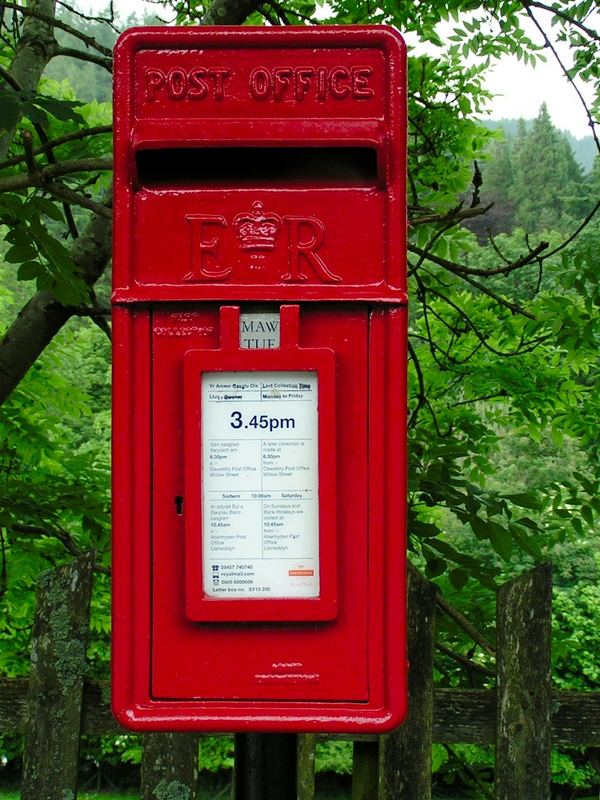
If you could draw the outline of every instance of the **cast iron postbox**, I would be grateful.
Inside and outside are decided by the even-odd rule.
[[[388,28],[133,29],[122,35],[115,52],[114,449],[113,710],[123,726],[141,730],[381,731],[399,724],[406,711],[405,607],[406,315],[405,252],[405,53],[401,37]]]

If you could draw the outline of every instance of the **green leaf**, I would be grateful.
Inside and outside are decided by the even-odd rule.
[[[46,127],[48,124],[48,117],[45,111],[33,103],[28,101],[24,101],[22,107],[22,111],[23,115],[30,119],[32,123]]]
[[[37,258],[38,254],[36,248],[29,244],[17,244],[10,248],[4,256],[5,261],[9,263],[20,263]]]
[[[536,559],[540,559],[542,556],[542,552],[538,542],[528,529],[516,523],[509,523],[509,529],[510,533],[518,547],[524,552]]]
[[[487,523],[479,517],[473,516],[469,518],[469,523],[475,535],[478,540],[484,540],[489,538],[488,529]]]
[[[56,118],[62,121],[66,121],[71,120],[81,122],[82,118],[80,114],[76,109],[82,105],[80,101],[61,100],[51,97],[37,95],[33,101],[38,106],[42,108]]]
[[[6,241],[12,244],[26,245],[30,245],[32,241],[28,233],[21,227],[15,227],[11,228],[5,237],[5,241]]]
[[[469,577],[468,573],[466,571],[459,569],[452,569],[449,573],[449,579],[455,589],[460,590],[468,583]]]
[[[16,125],[22,110],[22,103],[20,98],[13,90],[7,89],[0,89],[0,130],[12,130]]]
[[[570,521],[572,526],[575,530],[578,535],[582,537],[584,536],[584,531],[582,523],[580,519],[572,514]]]
[[[542,505],[540,497],[531,492],[519,493],[502,495],[505,499],[517,506],[534,510],[539,510]]]
[[[499,524],[490,520],[488,523],[489,539],[492,546],[498,555],[505,561],[509,561],[513,547],[513,540],[509,532]]]
[[[426,559],[426,574],[428,578],[433,578],[438,577],[444,573],[446,569],[446,564],[445,560],[441,558],[436,556],[431,557]]]
[[[43,267],[38,261],[30,261],[23,264],[18,268],[17,277],[19,281],[25,281],[39,278],[44,271]]]
[[[449,758],[448,752],[445,746],[437,744],[432,744],[432,772],[435,773],[439,771],[442,766],[448,762]]]
[[[47,198],[35,196],[29,202],[29,204],[37,209],[41,213],[57,222],[64,222],[64,216],[60,207],[54,202]]]
[[[476,571],[480,571],[481,565],[479,561],[471,556],[458,551],[452,546],[443,540],[437,539],[433,539],[428,541],[431,547],[437,550],[448,559],[468,569]]]
[[[419,520],[413,520],[410,524],[410,534],[418,537],[419,538],[429,538],[440,535],[440,531],[439,527],[431,523],[427,523]]]

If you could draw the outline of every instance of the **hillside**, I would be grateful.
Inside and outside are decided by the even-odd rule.
[[[586,174],[591,171],[596,152],[593,137],[589,136],[579,139],[575,137],[567,130],[562,130],[561,133],[567,138],[576,161],[580,164]],[[510,119],[490,120],[483,120],[482,123],[485,127],[491,130],[503,129],[507,138],[514,138],[517,134],[519,123],[519,119],[514,118]],[[527,132],[531,129],[534,119],[524,120]]]

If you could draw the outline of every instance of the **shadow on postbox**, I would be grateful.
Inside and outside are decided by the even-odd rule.
[[[406,325],[405,242],[405,54],[402,39],[390,28],[149,28],[126,31],[115,52],[114,435],[113,710],[120,723],[134,730],[385,731],[399,724],[406,712],[405,603]]]

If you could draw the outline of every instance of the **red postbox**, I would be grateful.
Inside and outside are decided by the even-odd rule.
[[[113,711],[122,725],[137,730],[380,731],[397,726],[406,712],[405,597],[406,370],[405,53],[401,38],[390,28],[132,29],[122,36],[115,51],[114,424]]]

